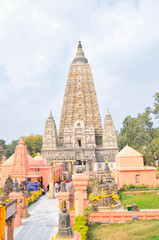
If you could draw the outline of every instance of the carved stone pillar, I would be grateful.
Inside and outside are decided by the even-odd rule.
[[[20,211],[21,218],[26,218],[30,216],[30,214],[28,212],[26,201],[26,194],[24,193],[22,193],[22,202],[21,206]]]
[[[89,171],[89,163],[86,159],[86,171]]]
[[[76,173],[76,161],[74,161],[73,164],[73,173]]]
[[[53,199],[54,197],[54,172],[53,163],[50,163],[49,166],[50,171],[49,182],[49,199]]]
[[[83,216],[84,212],[84,208],[87,207],[87,190],[86,192],[87,185],[89,178],[90,177],[86,174],[82,173],[76,173],[78,174],[74,174],[72,178],[75,191],[75,216],[79,216],[77,215]]]
[[[72,172],[72,163],[70,162],[68,163],[69,167],[69,172]]]

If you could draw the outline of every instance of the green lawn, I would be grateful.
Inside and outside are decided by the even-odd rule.
[[[105,225],[93,224],[89,225],[88,238],[86,239],[91,240],[145,240],[159,240],[159,221],[155,220],[149,220],[147,221],[141,220],[139,221],[131,221],[124,223],[113,223],[109,225]]]
[[[126,208],[126,204],[137,204],[140,210],[141,209],[159,209],[159,194],[155,193],[145,192],[138,194],[130,194],[122,193],[121,197],[120,199],[124,207],[125,208]]]

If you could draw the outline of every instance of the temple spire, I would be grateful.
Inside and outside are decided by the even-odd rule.
[[[81,40],[80,42],[79,40],[78,47],[78,48],[82,48]]]
[[[88,63],[88,60],[85,58],[84,51],[83,52],[81,41],[79,41],[78,46],[77,53],[76,51],[76,56],[73,61],[74,64],[81,62],[84,63]]]
[[[77,52],[76,53],[76,57],[81,57],[79,56],[85,57],[82,47],[81,41],[79,41],[78,46]]]
[[[90,66],[84,54],[81,43],[79,40],[76,56],[73,62],[70,67],[65,93],[62,110],[61,117],[59,132],[59,145],[64,146],[68,148],[73,147],[86,147],[90,146],[92,147],[97,145],[102,146],[102,131],[101,120],[98,105],[96,93],[92,75]],[[76,130],[78,129],[80,125],[80,129]]]
[[[16,177],[18,182],[24,181],[26,176],[28,175],[29,169],[29,162],[27,150],[26,146],[24,144],[24,140],[23,142],[22,135],[20,138],[19,145],[16,146],[15,150],[14,157],[12,165],[11,177],[14,178]]]
[[[45,150],[51,150],[57,148],[57,133],[55,121],[52,115],[52,114],[51,110],[50,113],[45,125],[44,133],[43,138],[42,149],[42,153]]]
[[[20,145],[24,145],[24,142],[22,137],[21,135],[20,140],[18,143]]]
[[[50,109],[50,113],[48,118],[51,119],[53,119],[52,112]]]
[[[107,114],[105,115],[110,115],[109,109],[107,109]]]
[[[109,109],[107,109],[107,113],[105,117],[103,132],[103,147],[106,148],[117,148],[117,142],[116,129],[115,131],[113,120],[109,111]]]

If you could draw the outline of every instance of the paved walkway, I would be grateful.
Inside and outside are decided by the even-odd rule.
[[[58,199],[48,199],[48,191],[47,194],[43,196],[35,203],[31,205],[28,209],[28,211],[30,215],[27,219],[22,219],[22,224],[21,226],[14,229],[14,240],[51,240],[51,237],[57,232],[58,228],[59,210]]]

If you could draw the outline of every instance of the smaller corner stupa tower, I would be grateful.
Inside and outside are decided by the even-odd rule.
[[[21,136],[19,143],[20,144],[16,146],[13,162],[12,168],[11,175],[12,178],[16,178],[19,183],[24,180],[26,179],[24,178],[28,175],[29,169],[29,163],[27,149],[25,145],[24,144],[22,137]]]
[[[46,152],[57,148],[58,144],[57,137],[57,131],[55,121],[52,115],[52,113],[50,110],[50,114],[46,122],[44,131],[42,147],[42,153],[44,153],[44,156]]]
[[[117,143],[117,138],[116,131],[114,125],[113,120],[110,114],[109,109],[107,109],[107,113],[105,117],[103,132],[103,148],[118,148]]]

